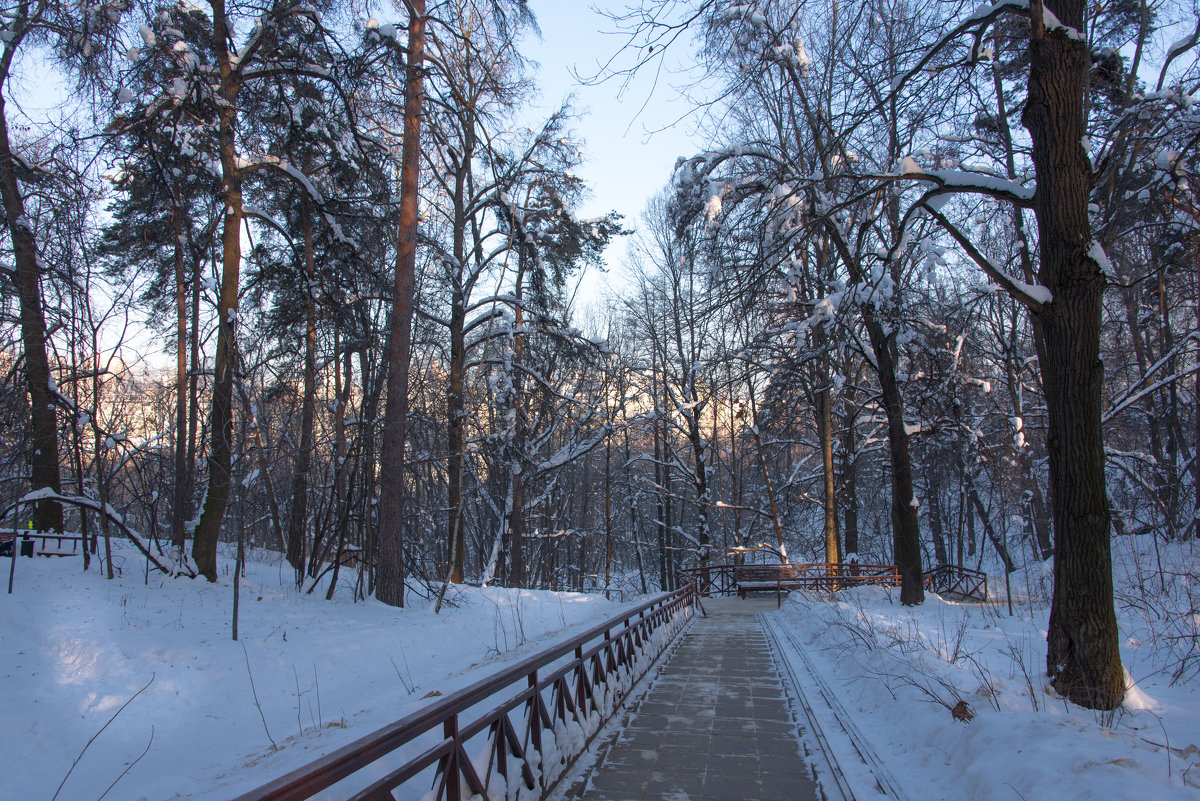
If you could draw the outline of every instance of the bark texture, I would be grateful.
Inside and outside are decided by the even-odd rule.
[[[1047,671],[1056,690],[1070,700],[1090,708],[1113,709],[1122,702],[1125,687],[1118,646],[1118,631],[1113,603],[1109,507],[1105,485],[1101,414],[1103,367],[1098,355],[1104,275],[1090,253],[1092,239],[1087,209],[1092,171],[1081,143],[1085,131],[1083,101],[1091,60],[1085,43],[1060,27],[1048,31],[1042,23],[1042,4],[1033,2],[1029,96],[1022,120],[1030,135],[1038,185],[1034,200],[1041,256],[1040,279],[1054,297],[1037,312],[1044,336],[1044,362],[1041,366],[1048,413],[1048,455],[1056,538],[1053,597],[1048,632]],[[1056,0],[1053,10],[1061,23],[1077,31],[1084,31],[1085,4],[1080,0]]]
[[[0,187],[14,251],[14,283],[18,294],[20,324],[28,390],[31,404],[32,452],[30,457],[32,489],[50,488],[56,493],[62,492],[58,453],[57,419],[46,346],[46,326],[40,286],[40,274],[34,236],[25,212],[23,199],[16,174],[16,163],[11,149],[4,100],[0,95]],[[36,530],[61,532],[63,528],[63,511],[60,503],[42,499],[35,506],[33,521]]]
[[[390,324],[390,340],[386,403],[382,441],[376,597],[388,605],[403,606],[405,577],[403,524],[404,454],[407,430],[408,394],[414,298],[418,216],[418,181],[420,169],[420,128],[423,97],[423,71],[425,35],[425,0],[411,0],[409,19],[401,177],[394,301]]]
[[[240,232],[242,217],[242,189],[235,142],[237,99],[241,83],[226,48],[232,33],[227,27],[223,1],[213,2],[214,40],[220,77],[219,93],[223,101],[218,134],[223,186],[226,207],[222,233],[222,275],[217,310],[217,342],[214,364],[210,432],[211,440],[208,458],[208,488],[202,513],[193,538],[193,559],[200,574],[212,582],[217,578],[216,548],[231,488],[233,384],[236,361],[236,335],[241,257]]]

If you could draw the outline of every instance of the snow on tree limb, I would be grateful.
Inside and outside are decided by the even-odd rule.
[[[873,176],[886,181],[895,181],[908,179],[935,184],[939,189],[929,193],[922,202],[927,202],[937,196],[955,193],[980,194],[1007,201],[1023,208],[1032,208],[1034,189],[1007,179],[981,172],[958,170],[923,170],[910,158],[906,158],[899,174]]]
[[[987,275],[1017,300],[1033,311],[1039,311],[1053,300],[1050,290],[1040,285],[1026,283],[1009,275],[978,249],[962,231],[923,199],[919,204],[960,246],[973,261],[984,270]]]
[[[169,576],[184,575],[195,578],[195,572],[171,569],[156,557],[142,535],[128,526],[121,514],[110,505],[106,504],[102,506],[98,500],[81,496],[67,495],[48,488],[41,488],[27,493],[0,511],[0,519],[5,518],[20,506],[33,504],[42,500],[51,500],[89,510],[101,514],[118,527],[126,536],[147,558],[154,567]]]

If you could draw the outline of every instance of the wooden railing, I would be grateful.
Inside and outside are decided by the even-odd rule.
[[[927,590],[941,594],[953,594],[985,601],[988,596],[987,574],[981,571],[954,565],[942,565],[924,574],[925,586]]]
[[[700,595],[744,595],[748,592],[782,592],[794,590],[834,591],[864,585],[899,586],[900,576],[896,566],[837,563],[801,563],[767,564],[711,564],[680,571],[681,583],[693,583]],[[983,572],[953,565],[943,565],[923,574],[924,585],[927,590],[944,594],[954,594],[983,600],[987,599],[987,576]]]
[[[681,570],[681,581],[695,583],[700,595],[743,595],[747,592],[805,590],[833,591],[854,586],[871,585],[895,586],[899,584],[899,573],[894,565],[872,565],[837,563],[789,563],[785,564],[716,564]]]
[[[393,801],[401,787],[415,798],[456,801],[469,797],[491,801],[546,798],[603,724],[614,714],[633,684],[647,671],[695,612],[695,596],[690,584],[677,591],[661,595],[552,648],[525,659],[241,797],[236,801],[288,801],[313,798]]]

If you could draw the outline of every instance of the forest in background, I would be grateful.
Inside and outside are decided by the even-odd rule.
[[[686,49],[708,94],[698,115],[711,149],[681,157],[673,180],[637,220],[579,218],[581,149],[569,105],[526,128],[535,72],[520,52],[537,23],[520,0],[414,0],[379,9],[338,2],[66,3],[43,0],[0,8],[0,183],[5,217],[0,459],[7,524],[134,539],[165,571],[214,577],[217,541],[284,552],[301,591],[343,582],[396,605],[407,590],[435,596],[453,582],[636,593],[673,588],[678,568],[723,559],[899,565],[907,604],[921,602],[920,570],[945,563],[1011,570],[1058,555],[1048,671],[1089,705],[1113,704],[1114,620],[1107,655],[1054,650],[1113,595],[1108,538],[1194,539],[1200,512],[1200,207],[1196,203],[1200,24],[1189,2],[1001,2],[975,9],[968,3],[647,2],[612,15],[628,38],[611,80]],[[22,115],[7,91],[50,65],[73,89],[72,112],[53,124]],[[602,304],[580,310],[572,297],[580,271],[602,267],[605,246],[630,235],[629,284]],[[1155,580],[1190,585],[1196,566],[1166,563]],[[137,350],[174,356],[171,370],[150,369]]]

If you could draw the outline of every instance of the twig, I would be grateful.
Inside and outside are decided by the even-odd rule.
[[[318,728],[323,728],[323,716],[321,711],[321,707],[319,685],[319,680],[315,663],[313,664],[314,679],[314,683],[317,702]]]
[[[242,647],[243,651],[253,697],[256,706],[258,710],[267,736],[272,746],[272,750],[278,750],[278,747],[270,734],[261,705],[255,687],[247,651],[245,644],[239,641]]]
[[[304,731],[302,721],[302,694],[299,686],[298,677],[298,672],[293,663],[293,670],[295,681],[297,705],[297,722],[300,736],[303,736]]]
[[[58,797],[61,790],[67,780],[90,746],[103,732],[121,713],[124,709],[153,683],[156,675],[152,674],[150,681],[140,689],[116,711],[104,725],[91,737],[77,756],[58,787],[51,801],[55,801]]]
[[[128,765],[125,769],[108,787],[98,798],[97,801],[101,801],[131,769],[142,760],[148,752],[153,742],[155,729],[152,723],[151,735],[147,745],[140,756]]]
[[[1005,784],[1024,801],[1025,801],[1025,796],[1018,791],[1011,783],[1006,782]]]
[[[393,657],[389,655],[389,659],[393,665],[394,668],[397,675],[408,695],[413,693],[415,688],[411,686],[401,673]]]

